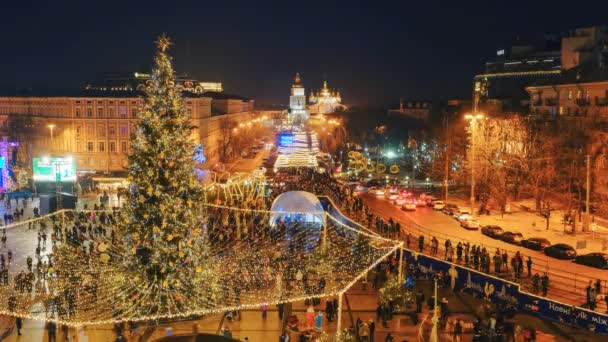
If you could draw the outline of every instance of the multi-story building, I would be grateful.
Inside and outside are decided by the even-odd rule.
[[[104,87],[97,85],[73,94],[63,93],[24,93],[0,94],[0,124],[1,134],[19,142],[18,153],[21,162],[30,163],[31,157],[47,154],[73,156],[77,161],[77,169],[81,171],[93,171],[105,173],[123,171],[127,165],[127,154],[130,149],[130,136],[134,133],[137,121],[137,112],[142,106],[141,90],[131,89],[116,85]],[[218,160],[218,151],[222,137],[221,119],[226,118],[240,123],[252,119],[254,101],[248,99],[219,92],[192,92],[184,91],[184,106],[195,127],[192,134],[195,142],[203,145],[208,163],[213,163]]]
[[[290,102],[288,115],[290,123],[294,124],[298,124],[305,123],[310,119],[310,115],[306,108],[306,102],[305,89],[301,81],[300,73],[296,73],[294,78],[294,82],[291,87]]]
[[[496,56],[485,64],[484,73],[474,76],[473,105],[473,110],[492,114],[507,113],[520,113],[526,111],[529,101],[525,87],[540,80],[550,82],[558,79],[561,72],[561,60],[559,35],[545,35],[542,39],[528,43],[518,42],[510,46],[501,46],[496,51]]]

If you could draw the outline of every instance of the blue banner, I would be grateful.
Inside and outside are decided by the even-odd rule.
[[[521,291],[518,284],[498,278],[470,269],[411,251],[405,249],[405,257],[407,262],[417,264],[421,273],[430,275],[440,271],[447,273],[449,281],[448,286],[455,290],[471,294],[477,297],[487,298],[493,302],[499,301],[508,302],[515,305],[518,309],[553,321],[574,326],[598,333],[608,335],[608,315],[562,303]]]

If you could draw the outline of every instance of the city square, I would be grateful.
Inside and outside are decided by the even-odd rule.
[[[604,341],[608,339],[608,28],[601,3],[596,13],[574,13],[550,4],[536,3],[494,11],[473,1],[469,4],[359,3],[311,5],[281,4],[124,3],[120,12],[108,4],[2,4],[7,17],[0,25],[7,34],[6,52],[0,56],[0,224],[0,341],[162,341],[396,342],[405,341]]]

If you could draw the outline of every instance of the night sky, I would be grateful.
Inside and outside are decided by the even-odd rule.
[[[154,41],[159,33],[166,32],[174,39],[173,53],[176,71],[200,80],[223,82],[226,92],[252,97],[259,103],[287,103],[293,73],[300,71],[307,89],[320,87],[325,76],[331,87],[339,88],[346,103],[384,105],[397,102],[399,98],[435,100],[470,97],[472,78],[495,53],[497,44],[513,42],[516,36],[525,37],[550,32],[560,32],[582,26],[608,23],[608,1],[563,2],[557,1],[378,1],[355,2],[315,1],[183,1],[79,1],[68,4],[60,1],[35,2],[7,0],[0,5],[0,30],[2,37],[0,52],[0,85],[14,87],[45,86],[59,88],[79,88],[83,83],[94,79],[98,73],[117,71],[148,71],[153,57]]]

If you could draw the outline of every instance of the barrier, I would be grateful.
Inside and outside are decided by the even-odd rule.
[[[555,322],[569,325],[601,334],[608,335],[608,315],[563,303],[523,291],[519,284],[485,274],[469,268],[418,253],[404,248],[404,255],[407,262],[416,264],[423,274],[433,274],[440,271],[447,273],[450,282],[449,286],[454,290],[472,294],[480,295],[493,302],[500,302],[513,304],[520,310]]]

